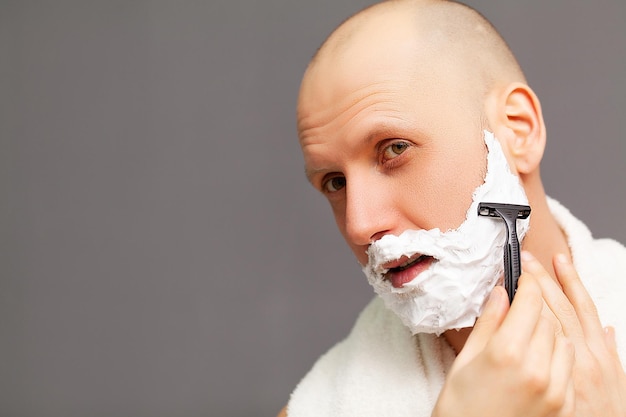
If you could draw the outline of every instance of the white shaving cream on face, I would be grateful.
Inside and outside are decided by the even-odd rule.
[[[414,333],[435,333],[439,335],[447,330],[473,326],[487,297],[503,275],[503,249],[507,236],[504,220],[499,218],[479,217],[477,212],[478,204],[484,202],[527,205],[528,201],[517,176],[511,173],[504,154],[499,143],[490,132],[484,131],[484,139],[488,149],[487,160],[487,172],[483,184],[474,191],[471,205],[466,214],[466,219],[457,229],[442,232],[438,229],[426,230],[407,230],[399,236],[387,235],[372,243],[368,250],[368,263],[363,270],[376,293],[382,297],[387,307],[397,314],[405,325]],[[389,271],[382,266],[403,256],[409,258],[416,254],[426,255],[435,258],[430,266],[411,281],[395,289],[385,275]],[[517,221],[518,239],[522,240],[529,227],[529,218]]]

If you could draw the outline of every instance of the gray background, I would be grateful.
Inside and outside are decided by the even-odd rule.
[[[333,27],[370,2],[355,0],[290,1],[212,1],[0,2],[0,416],[272,416],[286,403],[289,393],[317,357],[348,331],[357,313],[372,294],[335,227],[327,203],[306,184],[295,129],[294,107],[300,77],[310,56]],[[623,0],[481,1],[470,1],[497,25],[512,47],[542,101],[548,128],[548,146],[543,171],[547,191],[589,224],[595,235],[626,241],[626,139],[622,129],[626,113],[626,4]]]

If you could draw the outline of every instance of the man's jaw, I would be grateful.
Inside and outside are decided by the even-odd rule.
[[[421,273],[428,269],[434,260],[433,257],[417,253],[409,257],[403,256],[397,260],[389,262],[383,265],[384,269],[388,270],[384,275],[384,280],[389,281],[394,288],[402,288],[406,283],[410,282],[414,279]]]

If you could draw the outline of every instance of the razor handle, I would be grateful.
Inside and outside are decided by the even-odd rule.
[[[507,291],[510,303],[512,303],[517,287],[519,278],[521,274],[520,249],[520,245],[517,233],[517,229],[516,225],[517,219],[524,219],[528,217],[531,211],[529,206],[497,203],[479,203],[478,212],[480,216],[499,217],[503,219],[506,227],[507,235],[507,240],[504,246],[504,261],[505,287]]]
[[[520,250],[519,241],[515,227],[511,229],[511,227],[507,225],[508,237],[508,242],[504,247],[504,259],[505,281],[505,287],[507,291],[510,303],[512,303],[518,284],[518,280],[521,274]]]

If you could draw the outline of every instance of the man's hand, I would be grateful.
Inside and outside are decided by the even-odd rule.
[[[509,310],[507,295],[503,287],[495,288],[465,345],[453,365],[433,412],[434,417],[462,416],[467,417],[508,417],[571,416],[574,409],[574,386],[571,378],[574,359],[574,347],[563,335],[556,335],[549,320],[542,315],[543,303],[540,285],[534,279],[522,276],[515,299]]]
[[[593,303],[570,262],[562,255],[556,256],[553,262],[558,281],[558,285],[533,256],[525,252],[522,276],[514,302],[509,310],[505,292],[501,287],[495,289],[465,346],[455,361],[436,405],[433,416],[531,416],[626,417],[626,377],[616,349],[613,328],[603,329]]]
[[[575,357],[573,372],[575,392],[575,417],[626,417],[626,376],[618,355],[612,328],[602,328],[595,305],[580,280],[576,271],[565,255],[557,255],[552,261],[561,289],[532,255],[524,253],[524,269],[527,274],[532,275],[540,285],[545,302],[554,318],[557,331],[562,333],[574,345]]]

